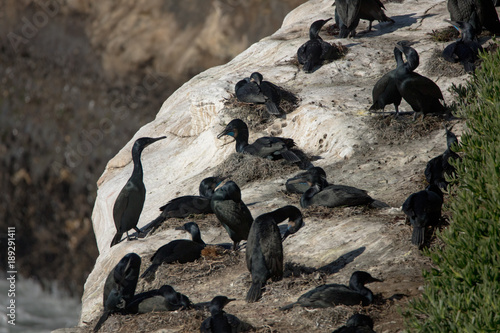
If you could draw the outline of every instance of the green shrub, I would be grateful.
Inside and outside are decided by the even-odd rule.
[[[493,54],[481,55],[483,61],[481,67],[466,85],[457,87],[459,102],[459,115],[465,117],[467,128],[461,139],[461,146],[457,148],[463,155],[462,161],[456,164],[458,184],[453,188],[448,204],[451,214],[450,226],[438,236],[445,245],[441,248],[426,253],[433,259],[434,267],[430,272],[424,272],[426,284],[422,297],[411,301],[408,309],[404,310],[407,327],[410,331],[427,332],[500,332],[500,53],[498,48]]]

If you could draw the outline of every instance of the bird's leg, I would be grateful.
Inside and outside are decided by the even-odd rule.
[[[128,231],[126,231],[127,239],[129,242],[131,240],[130,235],[129,237]]]
[[[237,250],[239,246],[239,242],[233,242],[233,251],[237,251]]]
[[[137,238],[141,238],[139,237],[143,235],[143,231],[136,226],[136,227],[133,228],[136,230],[137,234]]]

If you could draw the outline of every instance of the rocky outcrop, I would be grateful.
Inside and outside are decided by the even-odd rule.
[[[408,195],[424,186],[423,171],[428,160],[444,151],[446,144],[443,129],[429,120],[421,124],[425,130],[420,134],[414,129],[420,125],[402,119],[393,127],[366,112],[371,104],[371,89],[380,77],[395,66],[392,50],[396,41],[408,39],[420,42],[414,46],[419,52],[421,66],[417,71],[434,79],[442,90],[446,101],[450,102],[452,98],[448,89],[452,83],[463,82],[465,76],[448,78],[434,77],[425,69],[435,50],[445,46],[432,41],[428,35],[431,30],[446,27],[446,2],[433,0],[386,3],[387,14],[397,22],[393,25],[377,24],[374,32],[358,35],[356,39],[334,40],[348,47],[349,51],[345,58],[326,64],[310,74],[305,74],[294,62],[298,47],[307,40],[309,25],[316,19],[332,17],[334,8],[329,0],[308,2],[290,13],[277,32],[253,45],[225,65],[212,68],[196,76],[181,87],[165,101],[155,120],[141,128],[126,146],[110,161],[99,181],[99,189],[92,219],[100,254],[95,266],[85,285],[81,323],[89,322],[97,317],[102,306],[102,285],[110,269],[128,252],[136,252],[146,260],[158,247],[181,235],[169,228],[137,241],[124,242],[110,249],[109,245],[115,231],[112,210],[116,197],[132,171],[130,148],[138,137],[167,135],[167,139],[147,148],[142,156],[147,196],[138,227],[143,226],[156,217],[160,206],[178,195],[195,194],[200,180],[217,172],[217,168],[234,150],[234,146],[215,137],[230,120],[227,103],[238,80],[257,70],[267,79],[295,93],[301,100],[298,108],[284,117],[270,119],[261,130],[251,129],[250,140],[270,134],[293,138],[298,146],[308,154],[320,156],[314,163],[326,170],[330,182],[364,188],[373,197],[389,204],[392,208],[379,211],[340,210],[340,214],[326,214],[326,219],[309,212],[304,229],[285,242],[285,260],[316,268],[332,265],[326,280],[344,283],[352,271],[362,269],[386,280],[385,286],[372,288],[387,298],[409,285],[405,294],[417,295],[420,272],[425,263],[418,250],[410,244],[410,227],[405,225],[399,208]],[[252,204],[250,208],[254,217],[286,204],[298,204],[298,199],[283,195],[284,183],[292,173],[273,179],[249,183],[242,187],[243,201]],[[203,287],[189,286],[189,297],[198,301],[208,300],[219,293],[240,298],[249,274],[244,270],[232,270],[226,277],[227,282],[204,280]],[[223,228],[210,227],[201,231],[206,243],[229,242]],[[296,299],[302,293],[298,290],[284,292],[276,299],[261,302],[262,306],[275,307]],[[262,320],[240,301],[240,307],[256,326],[262,325]],[[409,111],[409,106],[403,102],[400,110]],[[323,37],[330,42],[336,38],[330,36]],[[363,21],[358,30],[367,26]],[[170,281],[166,274],[164,284]]]

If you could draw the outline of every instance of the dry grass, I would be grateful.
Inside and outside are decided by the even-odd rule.
[[[431,115],[427,115],[422,121],[420,117],[414,122],[411,117],[399,116],[398,118],[381,116],[376,115],[368,119],[368,124],[371,126],[378,137],[385,141],[400,141],[416,139],[428,136],[433,131],[443,128],[444,120],[440,117]]]
[[[433,53],[429,60],[426,64],[425,68],[426,72],[433,76],[437,76],[456,77],[464,75],[465,71],[463,65],[460,63],[452,63],[445,60],[442,56],[442,52],[440,49],[436,48]]]
[[[432,40],[438,42],[446,42],[453,41],[459,37],[459,32],[452,26],[448,26],[448,27],[441,29],[436,30],[432,30],[432,32],[428,33],[431,37]]]

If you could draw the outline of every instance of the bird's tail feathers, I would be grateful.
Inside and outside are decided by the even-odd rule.
[[[412,244],[419,246],[423,244],[424,242],[424,228],[420,227],[414,227],[411,240]]]
[[[110,314],[110,311],[106,310],[104,312],[95,326],[93,330],[94,333],[98,332],[101,327],[108,318]]]
[[[279,115],[280,113],[276,105],[273,101],[267,101],[265,104],[267,108],[267,111],[271,114],[275,115]]]
[[[141,276],[141,278],[145,278],[147,279],[152,276],[153,278],[155,277],[155,273],[159,266],[159,264],[157,264],[153,263]]]
[[[146,234],[147,234],[156,230],[166,219],[162,212],[157,218],[156,218],[142,228],[141,231],[142,232]]]
[[[124,233],[118,232],[117,231],[110,245],[110,247],[111,247],[117,244],[121,241],[121,238],[123,234]]]
[[[248,303],[252,303],[255,302],[260,299],[260,298],[262,294],[262,283],[258,282],[256,283],[252,283],[252,284],[247,294],[246,300]]]
[[[288,150],[285,150],[281,152],[281,154],[283,157],[285,159],[290,162],[294,163],[297,162],[301,162],[300,158],[294,153],[292,151]]]

